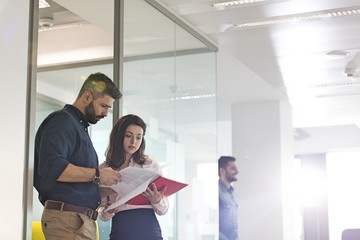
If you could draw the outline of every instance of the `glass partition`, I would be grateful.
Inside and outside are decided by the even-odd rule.
[[[40,70],[37,74],[36,104],[35,123],[35,128],[37,129],[43,120],[52,112],[63,108],[65,104],[72,104],[76,98],[81,87],[86,77],[95,71],[101,72],[107,75],[111,78],[112,74],[112,64],[106,64],[104,65],[93,65],[85,67],[79,67],[67,68],[59,70],[53,69],[48,69],[45,71]],[[108,116],[94,125],[90,125],[89,129],[89,133],[92,139],[93,144],[97,152],[100,161],[103,161],[105,152],[108,142],[109,135],[112,127],[112,110],[110,109]],[[33,221],[40,221],[43,207],[39,201],[37,192],[34,187],[33,192]]]
[[[149,126],[145,137],[147,142],[146,153],[166,166],[163,173],[167,177],[188,183],[187,187],[169,198],[170,208],[167,214],[158,218],[161,225],[164,239],[172,240],[179,239],[218,239],[217,195],[216,108],[216,53],[178,24],[178,20],[169,18],[144,0],[125,0],[124,5],[124,46],[122,95],[122,114],[134,113],[142,117]],[[54,110],[62,108],[64,104],[73,102],[85,77],[94,72],[103,72],[112,78],[113,67],[113,1],[94,1],[80,0],[74,1],[56,0],[57,10],[53,14],[54,25],[39,31],[39,46],[36,115],[36,128],[47,115]],[[104,154],[113,121],[111,115],[91,127],[91,136],[101,163],[104,158]],[[100,239],[108,239],[110,223],[98,220]],[[40,220],[42,207],[37,199],[37,193],[34,189],[34,202],[33,219]]]
[[[188,187],[169,197],[170,209],[168,213],[163,216],[158,216],[162,229],[164,239],[217,239],[218,224],[217,217],[217,192],[216,107],[215,95],[216,89],[216,54],[210,50],[206,45],[193,36],[185,29],[143,0],[126,0],[124,4],[125,19],[124,26],[124,35],[125,55],[123,69],[123,90],[124,94],[123,109],[124,114],[132,113],[141,116],[146,122],[148,126],[148,132],[145,137],[147,142],[146,153],[164,165],[164,176],[187,183]],[[139,21],[140,16],[150,16],[146,21]]]

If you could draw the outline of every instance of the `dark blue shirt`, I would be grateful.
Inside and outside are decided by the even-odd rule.
[[[231,186],[228,188],[219,178],[219,240],[238,240],[238,205],[234,191],[233,187]]]
[[[69,163],[82,167],[93,168],[98,167],[98,158],[87,130],[89,125],[84,116],[77,108],[71,105],[67,105],[62,109],[52,113],[43,121],[38,130],[35,137],[34,178],[34,185],[39,193],[39,199],[42,204],[47,200],[55,200],[95,209],[98,207],[100,200],[99,186],[91,182],[62,182],[56,181]]]

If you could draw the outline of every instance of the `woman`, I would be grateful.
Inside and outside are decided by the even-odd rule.
[[[149,188],[142,194],[150,200],[151,204],[147,205],[137,205],[123,204],[115,208],[105,212],[103,207],[99,209],[99,216],[102,220],[106,221],[112,218],[111,230],[110,235],[110,240],[156,240],[163,239],[160,226],[156,217],[155,213],[159,215],[164,215],[168,209],[168,199],[163,195],[164,189],[157,189],[153,185],[152,190]],[[120,118],[114,126],[110,135],[110,142],[106,154],[106,161],[99,168],[111,167],[115,170],[120,170],[127,167],[150,168],[161,173],[161,169],[159,163],[145,155],[145,141],[144,137],[146,130],[146,125],[140,117],[132,114],[130,114]]]

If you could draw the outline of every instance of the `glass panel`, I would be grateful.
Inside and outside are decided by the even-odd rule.
[[[67,69],[42,72],[37,73],[37,89],[36,100],[35,127],[37,130],[41,123],[51,112],[63,108],[65,104],[72,104],[76,98],[85,78],[96,70],[102,72],[111,78],[112,74],[112,65],[101,65]],[[108,139],[112,126],[112,112],[110,109],[108,116],[100,121],[96,124],[90,126],[89,131],[94,146],[98,154],[99,160],[101,163],[104,158],[104,153],[108,143]],[[40,221],[43,207],[39,201],[37,191],[33,188],[33,221]]]
[[[143,0],[125,0],[124,37],[124,53],[123,114],[134,113],[142,117],[149,127],[146,136],[147,146],[146,153],[163,164],[168,163],[164,173],[167,177],[188,183],[189,186],[169,198],[170,208],[167,214],[158,218],[162,228],[164,239],[217,239],[217,201],[216,106],[215,100],[216,64],[216,54],[209,51],[204,44]],[[104,2],[81,0],[74,1],[56,0],[59,9],[53,17],[54,26],[39,33],[39,67],[53,67],[38,73],[37,126],[47,114],[62,107],[66,103],[72,103],[84,78],[93,72],[101,71],[111,77],[113,66],[88,62],[112,58],[113,1]],[[104,154],[112,124],[109,116],[92,127],[91,134],[100,161],[104,160]],[[108,239],[110,223],[98,220],[100,235],[100,239]],[[42,207],[34,206],[34,219],[40,219]],[[39,204],[36,191],[34,197],[34,204]],[[66,66],[78,62],[78,67]],[[63,29],[60,24],[70,24]]]
[[[113,1],[106,1],[106,5],[101,1],[93,1],[79,0],[75,1],[61,0],[48,1],[52,7],[40,9],[39,14],[38,56],[38,67],[87,61],[113,58],[113,28],[114,10]],[[99,14],[100,12],[107,14]]]
[[[158,11],[144,1],[138,0],[129,0],[124,3],[125,15],[124,37],[125,53],[123,84],[124,97],[123,102],[123,114],[131,113],[136,114],[143,118],[148,127],[146,137],[146,149],[145,153],[155,160],[159,161],[161,165],[169,163],[171,164],[164,168],[164,175],[175,180],[182,180],[177,178],[169,171],[176,162],[175,156],[176,144],[174,137],[176,135],[175,116],[175,60],[174,56],[175,52],[175,42],[174,23]],[[164,239],[174,239],[175,227],[175,202],[174,197],[169,197],[170,209],[164,216],[157,216],[161,226]],[[146,21],[138,21],[139,16],[147,16]]]
[[[216,113],[215,88],[216,76],[215,53],[209,51],[205,45],[171,20],[144,1],[138,0],[127,0],[125,4],[125,24],[124,28],[125,46],[125,53],[123,85],[124,98],[123,103],[123,114],[133,113],[141,116],[148,125],[148,131],[145,137],[147,142],[146,153],[163,164],[169,164],[165,167],[164,175],[175,180],[186,182],[189,186],[169,198],[170,206],[169,212],[163,216],[157,216],[162,228],[164,239],[217,239],[218,224],[217,213],[217,192]],[[140,15],[147,16],[146,21],[138,21]]]
[[[176,165],[173,169],[173,174],[179,176],[183,176],[190,185],[183,194],[179,194],[178,207],[178,239],[217,239],[218,225],[217,211],[218,207],[218,198],[217,183],[218,175],[217,171],[216,124],[215,71],[215,53],[197,53],[176,57],[176,137],[177,145],[182,147],[183,154],[183,159],[177,159]],[[187,235],[180,235],[186,231]],[[182,168],[182,172],[178,171]]]
[[[37,77],[36,125],[36,129],[45,117],[51,112],[61,108],[67,103],[73,103],[85,78],[92,73],[97,72],[102,72],[112,78],[113,68],[113,64],[103,64],[112,62],[113,54],[114,2],[110,1],[102,2],[98,1],[76,0],[78,1],[58,0],[54,1],[48,0],[51,7],[40,9],[39,14],[38,57],[38,66],[40,71]],[[89,128],[89,132],[101,163],[104,159],[104,153],[108,143],[108,139],[113,123],[112,113],[110,111],[108,116]],[[41,220],[42,206],[37,198],[37,192],[34,188],[33,201],[33,220]],[[103,226],[99,221],[99,235],[100,239],[108,239],[109,222]]]

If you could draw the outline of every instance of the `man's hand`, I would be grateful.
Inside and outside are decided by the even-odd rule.
[[[104,168],[100,169],[100,185],[110,186],[115,184],[121,181],[121,176],[119,172],[112,169],[113,168],[108,167],[106,168]]]

